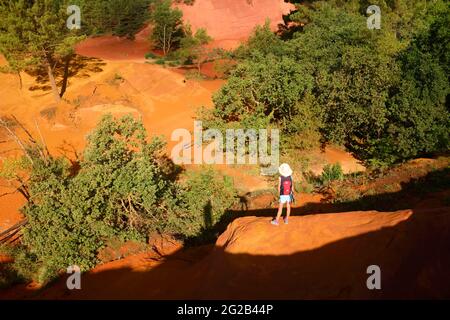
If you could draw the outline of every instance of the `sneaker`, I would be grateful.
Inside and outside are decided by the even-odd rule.
[[[279,225],[278,220],[277,222],[274,218],[272,221],[271,219],[271,224],[274,225],[278,226]]]
[[[284,223],[287,224],[288,224],[288,218],[284,218]]]

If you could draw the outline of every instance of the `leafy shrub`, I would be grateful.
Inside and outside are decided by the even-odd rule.
[[[125,242],[119,239],[110,239],[106,244],[105,248],[99,251],[98,256],[101,263],[105,263],[127,257],[127,256],[144,252],[149,249],[148,248],[146,243],[131,241]]]
[[[105,116],[88,138],[88,143],[78,172],[74,175],[68,163],[63,158],[34,159],[29,187],[31,196],[29,203],[22,209],[29,222],[24,231],[24,243],[41,264],[41,279],[46,280],[71,265],[78,265],[82,270],[86,270],[98,263],[97,253],[110,238],[117,238],[123,240],[144,240],[148,233],[158,228],[158,221],[162,220],[175,189],[165,172],[161,151],[164,145],[160,139],[154,138],[147,143],[145,130],[142,124],[128,115],[116,121],[110,116]]]
[[[335,195],[334,202],[341,202],[343,203],[354,202],[360,199],[362,195],[361,193],[354,185],[350,184],[345,184],[337,186]]]
[[[152,52],[148,52],[150,53],[146,53],[145,56],[146,59],[153,59],[157,58],[157,55]]]
[[[169,215],[167,230],[188,237],[202,237],[205,239],[210,239],[215,236],[214,228],[224,216],[229,208],[236,203],[237,198],[237,194],[231,178],[227,176],[222,176],[210,168],[202,168],[201,172],[193,172],[188,174],[187,180],[180,184],[177,198],[178,202],[178,208]]]
[[[17,275],[17,274],[10,265],[0,265],[0,290],[8,288],[18,283],[21,283],[22,281]]]
[[[200,73],[196,70],[190,70],[185,73],[185,78],[189,80],[191,79],[196,80],[202,80],[203,78],[202,74]]]
[[[299,193],[305,193],[310,194],[314,192],[314,184],[313,184],[306,180],[302,180],[304,181],[295,181],[294,183],[295,187],[295,191]]]
[[[323,168],[323,171],[319,179],[320,183],[325,186],[330,184],[330,182],[343,180],[344,176],[342,168],[340,164],[338,163],[337,163],[332,165],[328,164]]]
[[[118,245],[129,241],[144,242],[152,233],[173,232],[185,238],[215,234],[211,231],[234,201],[236,192],[230,179],[219,175],[210,169],[200,173],[189,175],[184,182],[175,181],[179,170],[163,153],[164,144],[158,136],[148,141],[144,125],[129,115],[116,120],[110,115],[106,115],[88,137],[88,142],[81,161],[73,168],[65,158],[54,158],[35,145],[27,147],[27,155],[20,161],[10,162],[2,172],[4,177],[11,178],[14,171],[29,169],[28,202],[22,210],[28,221],[23,231],[23,247],[14,256],[15,262],[9,275],[17,274],[17,279],[33,278],[43,282],[50,280],[70,265],[77,265],[84,271],[94,267],[101,259],[116,256]]]
[[[231,74],[236,65],[236,63],[231,60],[227,59],[222,59],[224,60],[216,60],[214,63],[214,71],[219,74],[222,78],[228,78]]]
[[[172,6],[172,0],[160,0],[154,2],[150,19],[153,25],[151,39],[155,47],[163,50],[164,55],[166,55],[175,49],[178,48],[180,40],[184,35],[182,18],[183,14],[182,11],[177,8]]]
[[[0,288],[6,288],[11,286],[15,284],[22,283],[30,281],[34,278],[38,277],[38,265],[36,257],[28,251],[26,247],[22,246],[14,246],[0,245],[0,254],[11,258],[13,262],[6,264],[0,264]]]
[[[159,65],[165,65],[165,59],[161,58],[158,59],[154,62]]]
[[[248,117],[261,118],[267,118],[278,122],[284,127],[296,113],[295,107],[300,98],[309,91],[312,86],[312,79],[305,71],[304,66],[289,58],[282,57],[280,58],[270,56],[244,62],[239,65],[233,71],[227,83],[214,95],[213,100],[215,104],[215,115],[225,121],[245,121]]]
[[[194,33],[191,28],[189,24],[184,27],[184,35],[180,41],[180,48],[176,51],[175,55],[181,64],[185,65],[196,64],[198,72],[201,72],[201,67],[206,61],[213,59],[217,55],[216,50],[207,48],[206,45],[212,41],[212,39],[207,33],[206,29],[200,28]]]
[[[168,64],[170,67],[176,67],[180,65],[180,62],[175,60],[176,61],[169,61]]]

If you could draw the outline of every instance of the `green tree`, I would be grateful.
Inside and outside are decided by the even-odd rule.
[[[156,47],[162,49],[164,54],[166,55],[178,45],[183,36],[182,17],[182,12],[178,9],[172,9],[170,0],[160,0],[155,3],[151,16],[151,20],[153,24],[153,29],[151,37]]]
[[[87,34],[100,34],[111,33],[118,36],[126,36],[129,38],[134,38],[135,33],[141,29],[150,16],[149,6],[154,0],[136,0],[132,1],[114,0],[76,0],[71,2],[80,6],[82,13],[82,30]]]
[[[253,58],[242,63],[233,71],[228,81],[213,98],[215,105],[214,115],[226,121],[236,121],[245,123],[247,118],[257,117],[277,122],[284,127],[290,121],[297,112],[296,107],[298,102],[302,96],[308,93],[312,86],[312,77],[306,72],[305,67],[289,57],[283,57],[279,58],[272,55],[265,57]],[[251,122],[248,126],[252,126]]]
[[[377,140],[371,139],[369,150],[372,158],[385,160],[389,162],[406,159],[437,151],[447,151],[450,146],[450,136],[448,128],[450,127],[450,114],[446,106],[450,92],[448,77],[438,59],[428,52],[421,52],[413,42],[411,47],[400,56],[402,72],[402,78],[395,92],[387,103],[387,114],[388,120],[384,131]]]
[[[210,170],[189,177],[183,182],[176,181],[176,168],[164,154],[164,143],[157,137],[148,140],[143,123],[128,115],[116,120],[110,115],[105,115],[90,135],[81,161],[75,167],[62,157],[57,158],[50,155],[44,147],[34,142],[23,146],[26,156],[2,169],[1,175],[9,179],[27,174],[28,180],[23,183],[28,201],[22,210],[28,222],[24,230],[23,245],[26,250],[26,258],[37,266],[38,280],[45,281],[57,275],[59,271],[71,265],[78,265],[83,270],[87,270],[99,263],[98,252],[113,240],[125,241],[129,240],[144,241],[155,232],[169,232],[185,238],[196,237],[210,231],[235,201],[235,191],[230,179],[219,176]],[[21,175],[17,174],[14,170],[21,170]]]
[[[147,143],[145,130],[142,124],[128,115],[116,121],[110,116],[105,116],[98,126],[88,138],[88,144],[78,170],[74,172],[67,161],[62,158],[50,158],[33,157],[29,186],[30,199],[23,211],[28,220],[28,224],[25,229],[23,242],[40,263],[41,280],[51,277],[61,269],[74,264],[78,265],[84,270],[91,268],[98,262],[97,253],[112,238],[124,240],[131,239],[144,240],[151,231],[161,229],[175,190],[171,181],[165,173],[162,151],[163,143],[157,137]]]
[[[17,74],[20,82],[20,88],[22,88],[22,81],[21,74],[26,68],[28,66],[33,64],[33,58],[26,54],[27,50],[26,45],[28,45],[21,40],[27,31],[26,26],[22,20],[23,7],[23,3],[19,2],[11,1],[0,3],[0,53],[6,58],[8,65],[4,67],[0,71]]]
[[[427,16],[434,15],[435,7],[424,8],[421,2],[413,5],[403,2],[383,16],[383,29],[375,32],[366,29],[364,23],[365,17],[361,17],[357,11],[345,10],[323,4],[310,14],[311,21],[305,28],[304,32],[296,34],[290,43],[293,47],[299,63],[314,65],[313,73],[316,80],[313,92],[323,110],[324,120],[323,133],[326,141],[343,143],[359,157],[373,164],[381,162],[391,163],[429,152],[441,150],[449,139],[444,128],[448,123],[448,113],[443,106],[449,89],[449,85],[433,57],[428,53],[433,46],[427,45],[419,52],[411,47],[411,43],[416,43],[415,37],[419,34],[429,34],[426,20],[438,21]],[[442,44],[447,43],[442,37],[443,29],[440,34]],[[399,13],[406,15],[400,19]]]
[[[197,65],[198,72],[201,73],[201,65],[213,57],[216,51],[206,48],[205,46],[212,41],[212,38],[208,35],[206,30],[202,28],[198,29],[194,35],[189,24],[185,28],[185,36],[181,39],[180,44],[180,49],[177,50],[176,54],[184,64],[189,64],[193,63]]]
[[[281,56],[285,54],[287,48],[286,43],[281,40],[271,29],[269,20],[267,20],[263,26],[256,26],[252,34],[249,38],[246,43],[239,46],[233,53],[234,57],[240,60],[251,59],[254,57],[262,56],[266,56],[270,54],[277,56]]]
[[[270,31],[268,26],[256,28],[254,35],[234,53],[239,62],[226,83],[214,97],[215,107],[213,111],[204,113],[205,124],[222,127],[237,124],[256,128],[265,125],[274,124],[282,129],[290,145],[300,146],[315,145],[304,140],[308,136],[317,142],[317,134],[313,134],[314,129],[320,132],[322,142],[333,142],[345,145],[360,158],[372,164],[391,163],[424,154],[448,149],[449,132],[445,128],[449,126],[448,100],[450,87],[448,73],[449,5],[442,1],[401,1],[379,3],[383,13],[382,30],[369,30],[366,25],[367,2],[355,0],[345,1],[316,1],[307,7],[302,6],[290,19],[302,27],[296,29],[283,41]]]
[[[0,52],[8,59],[11,69],[18,73],[28,66],[39,67],[45,67],[52,89],[55,101],[59,101],[65,92],[69,73],[69,65],[74,53],[74,45],[84,38],[75,31],[70,31],[66,26],[66,21],[68,17],[66,11],[70,1],[62,0],[41,0],[29,1],[21,0],[17,1],[6,0],[0,3]],[[55,67],[59,64],[64,65],[64,72],[61,89],[59,92],[54,74]]]
[[[446,2],[438,1],[435,5],[430,8],[430,12],[426,15],[427,21],[426,27],[416,34],[415,46],[423,52],[430,52],[433,57],[437,60],[449,78],[450,76],[450,34],[449,30],[450,20],[450,3]]]

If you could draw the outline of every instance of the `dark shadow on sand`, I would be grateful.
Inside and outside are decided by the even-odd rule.
[[[266,255],[230,254],[220,247],[206,248],[192,261],[193,248],[185,249],[164,258],[160,264],[146,271],[126,268],[86,274],[82,275],[82,290],[69,290],[65,288],[66,276],[41,292],[29,292],[29,298],[38,299],[418,299],[450,299],[450,228],[450,211],[446,209],[432,210],[424,214],[416,212],[408,219],[394,226],[339,240],[312,250],[298,252],[291,255]],[[371,265],[378,265],[381,269],[381,290],[369,290],[366,285],[368,276],[367,267]]]

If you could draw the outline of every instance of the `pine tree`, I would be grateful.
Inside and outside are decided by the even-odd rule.
[[[21,19],[21,2],[8,1],[10,2],[0,2],[0,53],[4,55],[8,63],[8,65],[2,68],[0,71],[10,73],[14,73],[18,75],[20,83],[20,88],[22,88],[22,82],[21,73],[28,66],[33,64],[33,60],[32,57],[25,54],[26,50],[26,44],[21,39],[23,38],[26,27],[25,23]]]
[[[35,0],[31,1],[21,0],[5,0],[0,2],[0,51],[6,58],[12,70],[19,73],[28,67],[45,67],[55,100],[59,101],[66,91],[70,62],[74,54],[74,45],[84,38],[76,30],[70,31],[65,24],[68,17],[66,10],[70,3],[66,0]],[[54,74],[55,69],[60,64],[64,64],[64,73],[61,90],[58,90]]]

